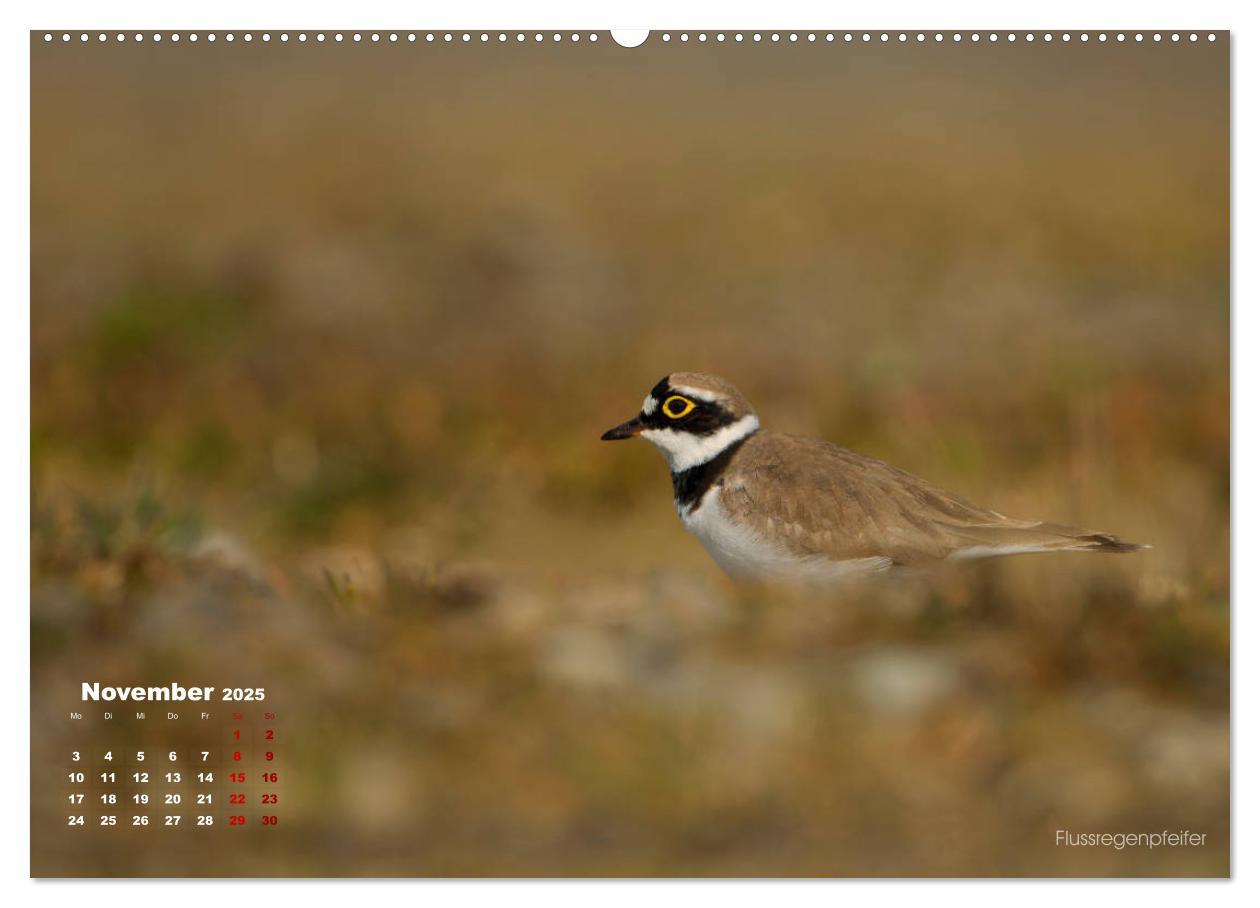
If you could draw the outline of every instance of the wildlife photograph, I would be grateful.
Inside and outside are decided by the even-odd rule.
[[[1222,878],[1231,876],[1230,39],[1229,32],[901,32],[653,31],[635,47],[600,32],[31,32],[30,450],[31,876],[45,877],[692,878]]]

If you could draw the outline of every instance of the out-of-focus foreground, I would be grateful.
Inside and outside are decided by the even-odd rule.
[[[1228,46],[1217,44],[917,45],[674,43],[624,48],[582,44],[32,44],[32,624],[35,767],[56,765],[59,723],[79,680],[148,684],[188,678],[267,686],[285,717],[294,763],[284,826],[251,843],[139,848],[126,830],[112,847],[78,848],[35,785],[35,872],[94,874],[1227,874],[1229,865],[1229,495]],[[632,414],[653,382],[675,368],[719,372],[743,388],[769,427],[819,436],[873,454],[1008,514],[1073,522],[1155,546],[1137,556],[1022,558],[823,595],[733,588],[676,521],[665,465],[646,444],[599,445],[598,433]],[[1055,831],[1201,831],[1205,847],[1150,850],[1055,847]]]

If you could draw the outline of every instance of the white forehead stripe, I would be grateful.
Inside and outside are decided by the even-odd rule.
[[[642,410],[642,415],[651,415],[656,409],[658,401],[650,393],[645,398]]]
[[[713,403],[718,402],[722,399],[721,396],[713,392],[683,385],[674,386],[674,390],[680,393],[695,399]]]
[[[707,462],[720,454],[732,444],[750,435],[759,429],[759,421],[755,415],[750,414],[708,435],[702,436],[671,428],[645,430],[640,435],[660,449],[668,461],[671,472],[677,473]]]

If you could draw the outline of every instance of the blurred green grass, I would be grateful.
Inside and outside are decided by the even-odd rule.
[[[836,47],[610,47],[42,46],[32,50],[32,627],[37,715],[81,672],[250,671],[286,696],[304,758],[293,829],[249,857],[225,851],[214,858],[237,873],[1221,874],[1228,871],[1229,445],[1228,48],[1224,46]],[[898,586],[822,597],[730,588],[674,517],[664,465],[646,446],[600,446],[597,434],[627,416],[662,373],[704,368],[736,381],[772,428],[818,435],[888,460],[1007,513],[1076,522],[1155,545],[1134,559],[1019,559]],[[1212,833],[1205,851],[1088,853],[1052,849],[1054,827],[1198,824]],[[119,848],[52,859],[48,865],[195,873],[197,855],[129,857]],[[59,831],[36,811],[35,839],[59,855]],[[199,644],[219,639],[233,662]]]

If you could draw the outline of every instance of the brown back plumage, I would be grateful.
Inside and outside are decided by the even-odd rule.
[[[1050,523],[1016,520],[980,507],[886,463],[819,440],[762,431],[752,436],[734,453],[721,478],[721,504],[734,519],[788,546],[795,554],[841,560],[886,556],[903,565],[949,557],[970,557],[1026,551],[1084,550],[1121,553],[1144,547],[1121,542],[1113,536]]]

